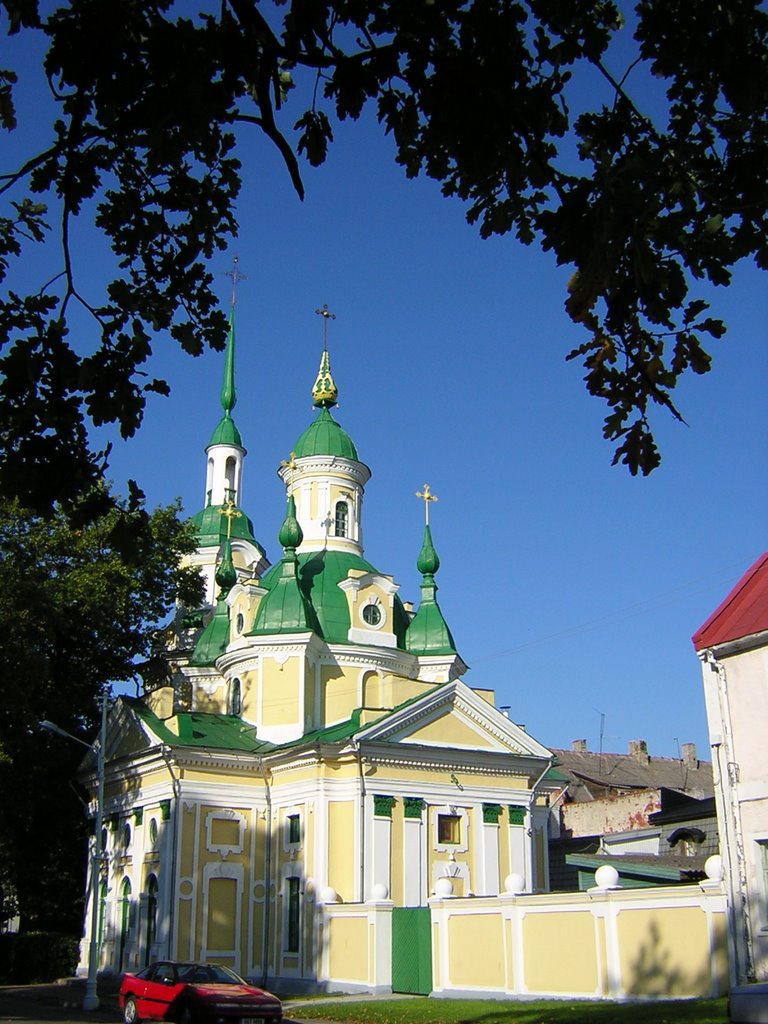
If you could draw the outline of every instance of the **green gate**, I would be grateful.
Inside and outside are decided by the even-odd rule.
[[[420,908],[392,908],[392,992],[428,995],[432,989],[431,915],[429,907]]]

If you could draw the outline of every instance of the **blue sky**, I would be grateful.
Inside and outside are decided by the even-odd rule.
[[[438,598],[469,671],[468,684],[496,689],[497,700],[545,746],[567,746],[577,737],[605,750],[624,751],[630,739],[646,738],[651,754],[677,756],[677,742],[695,741],[702,757],[708,750],[699,666],[689,638],[766,546],[765,278],[751,264],[738,268],[732,288],[715,293],[712,310],[728,322],[728,335],[711,345],[715,369],[707,376],[684,381],[676,397],[687,426],[658,411],[654,420],[664,462],[649,478],[632,478],[624,468],[611,466],[612,449],[600,434],[605,408],[585,393],[578,363],[565,363],[565,354],[584,338],[562,310],[569,270],[509,237],[484,241],[465,223],[461,204],[441,198],[438,185],[425,179],[408,182],[394,161],[393,145],[371,121],[339,126],[325,166],[305,171],[306,201],[298,201],[277,156],[255,132],[240,142],[245,171],[236,246],[213,263],[223,307],[228,308],[232,255],[247,276],[237,290],[236,420],[247,448],[243,503],[273,562],[285,498],[275,470],[313,416],[310,393],[322,346],[322,324],[313,311],[326,302],[337,317],[329,332],[329,352],[341,399],[335,414],[372,470],[364,511],[365,555],[383,572],[394,576],[404,600],[417,600],[423,507],[414,494],[427,481],[440,500],[430,513],[433,536],[441,561]],[[222,355],[187,358],[169,338],[158,337],[151,374],[168,376],[172,398],[151,397],[144,425],[135,440],[115,443],[110,473],[119,490],[133,476],[154,505],[180,497],[189,515],[204,505],[204,448],[218,419]],[[99,300],[106,254],[83,224],[77,272],[91,298]],[[43,283],[57,256],[52,251],[23,267],[24,281]]]

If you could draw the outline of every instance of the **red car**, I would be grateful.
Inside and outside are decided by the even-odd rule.
[[[227,968],[214,964],[162,961],[151,965],[136,974],[124,973],[118,998],[125,1024],[139,1024],[144,1020],[173,1021],[179,1024],[273,1024],[282,1020],[282,1003],[269,992],[250,985]]]

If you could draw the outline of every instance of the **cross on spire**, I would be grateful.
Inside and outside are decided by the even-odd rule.
[[[438,497],[431,493],[429,484],[425,483],[422,491],[416,492],[416,497],[424,501],[425,509],[425,524],[429,526],[429,506],[430,502],[438,502]]]
[[[226,276],[232,277],[232,295],[231,304],[234,308],[236,299],[236,290],[238,282],[241,280],[247,279],[247,276],[239,272],[238,266],[239,258],[236,254],[233,259],[233,270],[225,272]]]
[[[227,538],[229,541],[231,534],[232,518],[240,518],[243,513],[237,509],[231,498],[230,497],[220,509],[220,515],[227,518]]]
[[[291,451],[290,455],[288,460],[281,460],[280,467],[289,470],[288,492],[289,494],[293,491],[294,475],[297,468],[297,465],[295,457],[295,452]]]
[[[329,311],[327,304],[323,304],[322,308],[316,309],[315,313],[323,318],[323,345],[324,351],[327,351],[327,335],[328,319],[336,320],[336,315]]]

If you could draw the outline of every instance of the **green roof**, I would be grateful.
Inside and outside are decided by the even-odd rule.
[[[421,584],[422,597],[418,610],[408,626],[406,637],[406,650],[417,655],[433,655],[456,654],[455,642],[434,596],[437,587],[432,584]]]
[[[221,596],[217,603],[215,613],[201,634],[190,657],[190,664],[197,666],[212,666],[220,655],[224,653],[229,642],[230,626],[228,605]]]
[[[316,418],[302,434],[294,446],[293,451],[296,458],[317,455],[327,455],[343,457],[355,461],[359,461],[357,450],[350,437],[333,418],[327,407],[322,407]]]
[[[238,717],[212,713],[192,712],[180,712],[175,718],[178,725],[178,734],[167,727],[162,720],[152,712],[141,698],[121,698],[158,737],[162,742],[172,746],[206,747],[213,749],[254,752],[273,748],[273,744],[258,740],[255,727],[247,724]]]
[[[545,774],[542,781],[553,782],[569,782],[571,777],[566,773],[562,771],[557,767],[553,765]]]
[[[361,708],[354,709],[349,719],[310,732],[286,743],[276,744],[258,739],[256,727],[247,724],[239,717],[215,713],[197,712],[180,712],[174,717],[178,727],[178,733],[168,728],[164,721],[152,712],[142,698],[120,697],[122,701],[133,710],[161,741],[169,746],[206,747],[213,749],[259,753],[273,752],[293,747],[323,743],[342,742],[361,730]],[[385,712],[377,722],[391,716],[445,684],[436,685],[402,702],[390,711]]]
[[[454,640],[436,600],[437,585],[434,580],[434,575],[439,568],[440,562],[432,540],[429,524],[425,528],[422,546],[417,561],[417,567],[423,576],[420,605],[415,615],[409,623],[405,639],[407,651],[417,655],[440,655],[457,653]]]
[[[219,422],[212,435],[208,447],[216,445],[225,445],[236,446],[242,448],[243,446],[240,433],[229,413],[226,413]]]
[[[376,573],[376,568],[358,554],[327,550],[298,553],[298,578],[302,593],[310,600],[316,614],[322,638],[329,643],[348,643],[348,633],[351,625],[346,594],[338,587],[339,583],[347,578],[350,569]],[[408,619],[399,596],[394,596],[394,631],[400,648],[404,649],[404,640]],[[270,569],[261,581],[261,585],[271,591],[282,577],[281,562]]]
[[[192,517],[193,524],[197,527],[200,546],[204,547],[219,546],[227,537],[227,518],[221,514],[221,506],[215,505],[209,505]],[[234,515],[231,519],[230,537],[245,540],[253,544],[261,551],[261,547],[255,539],[251,520],[239,508],[235,507],[234,512],[241,512],[240,516]]]

